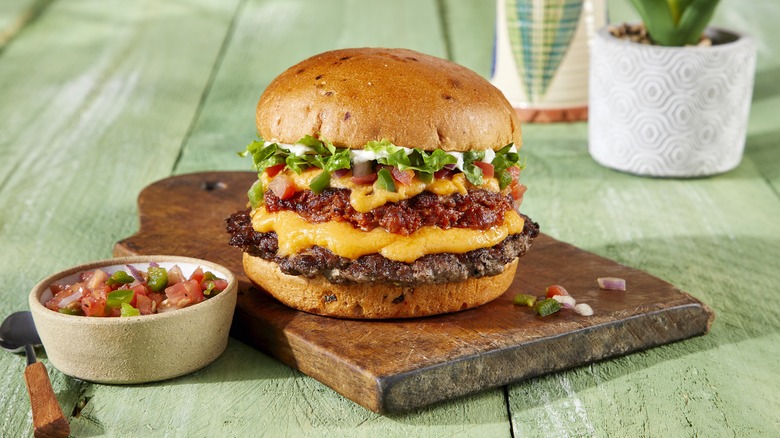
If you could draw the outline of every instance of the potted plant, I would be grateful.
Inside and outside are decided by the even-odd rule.
[[[666,177],[687,177],[713,175],[733,169],[742,160],[756,64],[756,44],[752,37],[730,30],[707,26],[719,0],[631,0],[643,23],[603,28],[594,37],[591,50],[589,102],[589,151],[594,160],[607,167],[640,175]]]

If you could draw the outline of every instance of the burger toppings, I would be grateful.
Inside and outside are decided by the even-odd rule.
[[[272,188],[265,195],[264,208],[271,213],[282,211],[293,211],[311,223],[319,223],[334,221],[350,223],[353,227],[366,231],[379,227],[396,234],[408,235],[424,226],[436,226],[442,229],[455,228],[468,228],[485,230],[503,223],[505,213],[513,208],[512,196],[486,190],[473,190],[464,195],[457,193],[450,195],[437,195],[429,191],[425,191],[410,198],[396,202],[388,203],[366,212],[357,211],[350,202],[350,190],[343,188],[330,188],[318,195],[308,190],[298,192],[287,198],[281,199]]]
[[[299,187],[299,190],[307,189],[319,194],[331,185],[332,176],[338,172],[337,177],[347,176],[342,170],[352,170],[351,180],[354,184],[371,185],[388,192],[396,192],[399,186],[410,186],[416,181],[429,185],[437,178],[447,178],[459,173],[473,186],[481,186],[493,178],[497,181],[499,190],[519,186],[519,175],[522,165],[515,144],[509,144],[497,151],[490,150],[459,152],[446,152],[441,149],[427,151],[397,146],[386,140],[368,142],[361,151],[336,147],[328,141],[307,135],[293,145],[262,141],[253,141],[240,156],[252,155],[253,167],[261,178],[248,192],[253,208],[262,203],[262,194],[266,188],[273,190],[277,196],[289,188],[289,181],[272,186],[261,182],[263,178],[272,179],[279,178],[280,173],[288,169],[298,175],[315,169],[316,175],[309,179],[308,187]]]

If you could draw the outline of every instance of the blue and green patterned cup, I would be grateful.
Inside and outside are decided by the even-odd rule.
[[[524,121],[546,122],[585,120],[587,116],[589,59],[588,42],[598,29],[606,23],[606,9],[605,0],[497,0],[495,51],[492,80],[518,111]]]

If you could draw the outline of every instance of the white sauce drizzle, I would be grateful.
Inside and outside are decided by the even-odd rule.
[[[383,150],[378,153],[373,151],[350,149],[350,159],[355,163],[362,163],[376,160],[380,158],[386,158],[389,154]],[[299,143],[293,145],[271,141],[265,141],[263,145],[267,146],[272,144],[276,144],[283,149],[288,151],[295,156],[301,156],[310,153],[315,153],[314,149],[303,144]],[[463,152],[450,152],[444,151],[448,154],[456,158],[455,168],[463,172],[464,159],[463,161]],[[491,149],[486,149],[484,158],[480,161],[488,163],[491,163],[497,154]],[[415,149],[399,146],[408,156]],[[510,152],[517,153],[517,146],[513,143],[509,150]]]

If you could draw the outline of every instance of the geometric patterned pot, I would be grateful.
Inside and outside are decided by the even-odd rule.
[[[743,154],[752,95],[756,60],[756,43],[752,37],[710,26],[706,32],[715,45],[708,47],[665,47],[634,43],[613,37],[605,27],[596,34],[591,49],[589,100],[589,151],[593,159],[604,166],[639,175],[663,177],[690,177],[711,175],[725,172],[739,165]]]

